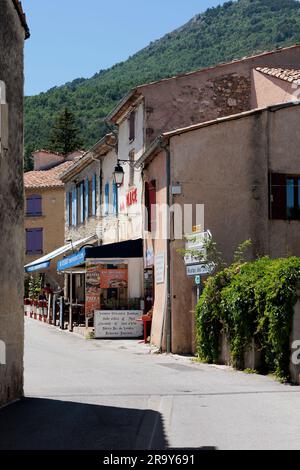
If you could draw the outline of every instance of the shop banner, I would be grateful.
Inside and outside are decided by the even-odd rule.
[[[86,305],[85,312],[87,316],[93,315],[94,311],[100,308],[100,295],[101,291],[100,284],[100,274],[101,270],[100,266],[87,266],[86,277]]]
[[[108,289],[127,288],[128,286],[128,270],[123,268],[124,269],[101,269],[100,274],[100,285],[102,289]]]

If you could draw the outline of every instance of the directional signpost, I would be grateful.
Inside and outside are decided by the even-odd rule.
[[[197,275],[208,275],[212,273],[214,269],[214,265],[211,263],[209,264],[199,264],[187,265],[187,276],[189,277],[193,277]]]
[[[214,264],[206,262],[206,250],[205,245],[207,240],[211,238],[211,234],[209,231],[205,232],[199,232],[195,231],[187,237],[186,250],[185,261],[187,272],[187,277],[193,277],[197,288],[197,303],[199,300],[202,288],[202,276],[206,276],[212,274],[214,268]]]

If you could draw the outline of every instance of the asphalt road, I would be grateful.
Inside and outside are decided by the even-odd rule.
[[[149,348],[134,341],[88,341],[32,320],[26,319],[25,381],[25,399],[0,411],[0,449],[14,450],[19,449],[76,449],[119,450],[187,448],[236,449],[300,449],[300,388],[278,384],[270,378],[236,372],[228,368],[195,364],[188,358],[150,354]]]

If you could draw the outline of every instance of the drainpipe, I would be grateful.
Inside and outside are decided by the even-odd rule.
[[[165,324],[166,328],[166,351],[169,355],[172,351],[172,320],[171,297],[171,242],[170,238],[171,234],[170,225],[170,220],[168,216],[167,219],[168,228],[167,235],[167,297],[166,320]],[[165,150],[166,158],[166,173],[167,179],[166,183],[167,195],[167,204],[169,209],[172,205],[171,196],[171,156],[170,147],[169,143],[161,146]]]

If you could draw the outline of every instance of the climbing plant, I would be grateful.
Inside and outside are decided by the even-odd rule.
[[[229,340],[231,356],[236,367],[243,367],[243,359],[244,353],[251,344],[253,339],[261,350],[266,370],[274,373],[282,380],[289,380],[289,362],[290,354],[289,341],[292,328],[293,308],[297,300],[297,286],[300,281],[300,259],[295,257],[272,260],[266,257],[251,262],[235,263],[209,278],[196,310],[197,340],[198,355],[203,360],[210,363],[217,363],[219,356],[219,338],[222,331],[226,334]]]

